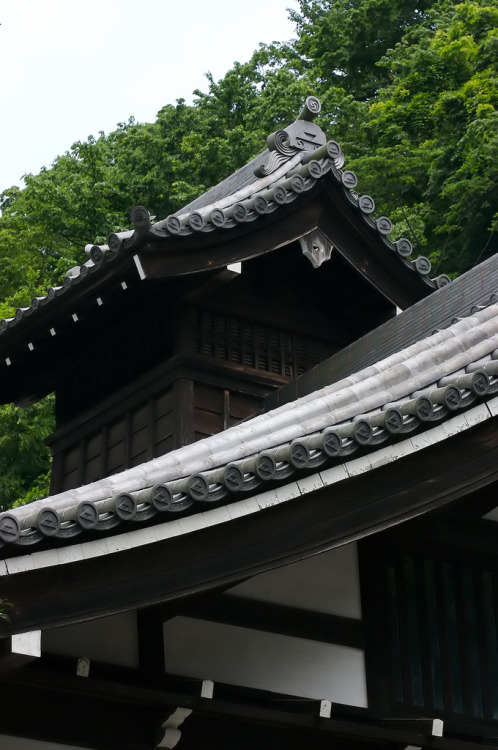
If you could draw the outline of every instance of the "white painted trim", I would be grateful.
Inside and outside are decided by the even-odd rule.
[[[208,699],[213,699],[214,689],[214,681],[204,679],[202,682],[201,693],[201,697]]]
[[[13,575],[33,569],[46,568],[106,555],[177,537],[248,515],[308,494],[316,489],[334,485],[351,477],[359,475],[417,452],[490,419],[498,413],[498,396],[489,402],[480,404],[432,428],[396,444],[383,447],[373,453],[354,458],[348,462],[269,490],[252,497],[188,517],[169,521],[146,528],[132,531],[112,537],[99,539],[58,549],[51,549],[6,559],[0,563],[0,576]]]
[[[439,719],[434,719],[432,725],[432,736],[437,737],[443,737],[444,724],[443,720]]]
[[[323,699],[320,704],[320,708],[319,715],[322,718],[331,718],[332,708],[332,702],[326,699]]]
[[[133,257],[139,276],[141,280],[145,280],[146,276],[146,274],[141,263],[140,259],[138,255],[134,255]]]

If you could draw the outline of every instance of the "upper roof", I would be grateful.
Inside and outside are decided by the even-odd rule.
[[[154,223],[146,208],[138,206],[130,212],[135,229],[110,236],[106,245],[87,245],[87,262],[68,271],[61,286],[49,289],[45,296],[34,298],[29,306],[17,310],[14,317],[0,322],[0,390],[8,400],[26,397],[12,389],[12,383],[21,382],[38,363],[38,352],[56,351],[60,341],[77,338],[77,323],[84,318],[98,315],[103,298],[140,281],[207,271],[256,256],[298,240],[314,265],[321,264],[332,245],[342,254],[383,294],[402,310],[450,281],[445,275],[429,280],[430,264],[426,258],[408,259],[412,249],[409,240],[400,239],[394,243],[387,238],[393,226],[385,215],[372,220],[375,204],[373,198],[355,193],[357,182],[355,174],[344,169],[344,156],[338,143],[327,139],[321,128],[311,120],[322,108],[316,97],[309,97],[295,123],[268,136],[268,148],[244,167],[173,215]]]

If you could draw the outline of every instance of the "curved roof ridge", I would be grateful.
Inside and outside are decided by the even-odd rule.
[[[264,190],[269,185],[277,182],[284,177],[301,162],[305,152],[298,152],[271,174],[259,177],[253,182],[247,186],[240,189],[221,198],[196,209],[197,212],[204,215],[214,209],[223,209],[232,205],[237,202],[242,201]],[[174,214],[180,219],[187,217],[192,211],[183,209],[181,213]],[[155,228],[160,228],[165,225],[167,220],[155,224]]]

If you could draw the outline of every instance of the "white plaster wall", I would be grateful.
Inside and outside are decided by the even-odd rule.
[[[49,742],[45,742],[10,736],[0,735],[0,750],[90,750],[86,748],[56,744]]]
[[[136,611],[131,611],[120,614],[44,631],[42,635],[42,653],[50,653],[78,658],[84,657],[101,662],[134,668],[138,668],[138,639],[136,617]]]
[[[320,554],[299,562],[290,564],[257,576],[231,589],[229,594],[325,613],[358,619],[361,619],[361,609],[357,551],[357,543],[352,543],[333,550]]]
[[[172,674],[210,680],[315,699],[325,699],[350,705],[367,707],[364,655],[362,650],[221,624],[182,617],[178,617],[164,623],[165,655],[166,671]]]

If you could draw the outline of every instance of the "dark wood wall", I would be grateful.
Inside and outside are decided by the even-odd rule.
[[[51,492],[58,492],[103,478],[215,433],[260,412],[265,396],[325,360],[361,333],[393,314],[394,306],[375,291],[339,257],[314,270],[297,245],[245,262],[242,275],[221,271],[139,284],[118,308],[114,305],[83,331],[61,366],[57,391],[57,431],[50,440],[54,459]]]
[[[60,491],[88,483],[164,454],[175,448],[216,433],[260,411],[263,398],[271,391],[287,382],[296,370],[303,371],[318,363],[334,349],[332,344],[311,338],[307,340],[288,331],[197,308],[191,308],[183,318],[177,349],[158,366],[124,388],[67,423],[52,440],[54,457],[52,491]]]

